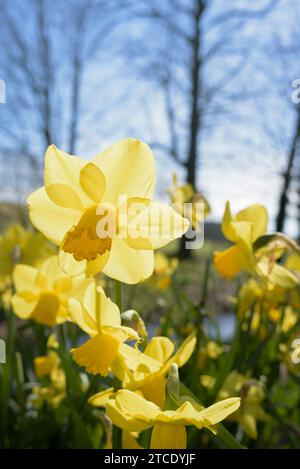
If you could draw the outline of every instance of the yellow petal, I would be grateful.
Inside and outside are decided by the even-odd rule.
[[[174,344],[169,338],[165,337],[153,337],[150,341],[146,347],[144,353],[148,355],[162,364],[163,364],[167,361],[174,351]]]
[[[86,310],[96,323],[98,327],[107,326],[120,326],[121,322],[120,313],[118,306],[112,302],[110,298],[106,297],[104,290],[100,287],[96,287],[92,284],[87,290],[84,297],[83,305]]]
[[[75,276],[82,275],[85,271],[86,273],[87,266],[87,262],[86,260],[78,261],[74,258],[72,254],[64,252],[64,251],[60,249],[58,255],[59,266],[63,272],[71,276]]]
[[[136,250],[129,247],[124,239],[113,239],[109,260],[102,271],[108,276],[128,284],[133,284],[141,282],[152,275],[154,267],[154,256],[153,251]]]
[[[106,405],[106,412],[107,416],[111,419],[112,423],[120,428],[130,432],[140,432],[152,427],[150,426],[154,423],[140,419],[139,419],[127,414],[122,410],[118,406],[115,399],[109,399]]]
[[[166,204],[152,202],[134,218],[130,222],[128,225],[128,236],[126,240],[128,245],[136,249],[157,249],[167,244],[171,241],[180,237],[189,229],[189,221],[181,216],[172,208]]]
[[[138,442],[136,437],[131,433],[127,431],[123,431],[122,434],[122,448],[125,449],[143,449],[143,448]]]
[[[13,295],[11,299],[11,303],[14,311],[17,316],[22,319],[28,319],[31,315],[37,303],[38,297],[35,297],[31,298],[31,301],[27,301],[26,296],[24,296],[21,291],[21,293]]]
[[[236,411],[240,406],[240,398],[236,397],[231,398],[227,399],[217,402],[204,410],[199,412],[194,421],[194,423],[199,429],[203,426],[211,425],[215,425],[223,420],[228,416]]]
[[[139,388],[143,395],[147,400],[155,403],[158,407],[163,408],[165,401],[165,391],[166,379],[164,374],[158,373],[160,374],[155,374],[152,378],[146,379],[145,384]]]
[[[159,408],[153,403],[144,399],[144,398],[133,392],[125,389],[121,389],[123,390],[118,391],[115,398],[117,406],[120,410],[126,414],[135,418],[143,420],[150,423],[153,422],[156,417],[160,412]]]
[[[60,307],[60,301],[59,296],[51,292],[42,292],[39,297],[38,301],[32,313],[32,318],[38,322],[45,325],[50,326],[55,326],[57,323],[57,317]]]
[[[231,225],[232,220],[232,216],[230,208],[230,204],[227,200],[224,213],[221,226],[224,236],[229,240],[233,242],[235,242],[235,234],[233,229]]]
[[[45,276],[48,280],[50,285],[53,285],[55,281],[60,280],[58,279],[68,278],[64,272],[61,269],[59,265],[58,258],[56,255],[54,255],[45,260],[41,266],[40,267],[40,272],[45,275]]]
[[[88,399],[88,402],[92,405],[96,407],[105,407],[108,401],[112,395],[113,393],[113,388],[109,388],[96,394],[92,396]]]
[[[161,366],[159,362],[149,356],[145,353],[140,352],[137,348],[129,346],[125,344],[121,344],[119,353],[122,355],[124,363],[130,370],[142,375],[153,373],[159,370]]]
[[[60,245],[65,235],[70,229],[72,226],[77,224],[80,218],[80,212],[73,210],[60,207],[50,200],[44,187],[32,193],[28,198],[30,220],[35,227],[40,231],[51,241],[56,245]]]
[[[253,236],[252,240],[254,241],[260,236],[266,233],[267,229],[268,221],[268,213],[265,207],[261,205],[257,204],[253,204],[245,209],[238,212],[236,216],[236,220],[248,222],[252,223],[253,227],[253,232],[252,236]]]
[[[234,221],[233,223],[232,221],[232,226],[235,232],[235,236],[236,242],[241,248],[244,254],[250,257],[252,256],[253,230],[253,226],[252,224],[248,222]]]
[[[244,429],[249,438],[256,439],[257,439],[258,433],[257,435],[257,430],[256,421],[254,416],[248,413],[243,413],[240,417],[239,421],[241,425]]]
[[[101,200],[105,191],[106,182],[105,177],[100,169],[96,165],[90,162],[81,169],[80,174],[80,184],[82,188],[86,194],[90,199],[96,203],[99,203]]]
[[[107,376],[110,368],[118,352],[120,342],[112,336],[108,334],[101,333],[90,339],[78,348],[72,349],[71,352],[74,359],[78,365],[84,367],[88,373],[94,374],[99,374],[103,376]]]
[[[52,353],[47,356],[43,356],[37,357],[34,360],[34,365],[35,373],[37,377],[42,377],[50,375],[50,374],[58,360],[57,357],[56,353]]]
[[[173,425],[169,423],[159,422],[155,422],[152,432],[150,448],[153,449],[186,449],[187,443],[187,436],[186,429],[184,425]]]
[[[70,155],[59,149],[54,145],[50,145],[47,150],[45,155],[44,176],[44,182],[46,187],[52,184],[66,184],[71,187],[81,200],[83,204],[87,205],[89,203],[89,199],[82,190],[79,182],[80,172],[83,167],[87,165],[87,161],[76,156]]]
[[[125,139],[113,145],[103,152],[93,160],[93,163],[98,166],[104,175],[107,182],[105,192],[103,198],[104,202],[110,202],[117,206],[119,195],[125,195],[128,197],[142,197],[151,198],[154,188],[156,178],[154,157],[149,147],[141,141],[133,139]]]
[[[69,291],[68,292],[68,297],[72,298],[70,297],[76,298],[81,300],[89,287],[95,284],[95,279],[92,277],[86,278],[85,275],[78,275],[80,276],[73,277],[71,280],[71,286]]]
[[[85,332],[92,337],[98,334],[99,331],[96,322],[85,309],[79,301],[73,298],[71,298],[68,303],[68,308],[71,321],[75,323]]]
[[[27,265],[18,264],[15,268],[13,272],[13,279],[15,288],[17,292],[25,291],[38,292],[39,289],[36,283],[37,276],[39,271],[35,268]]]
[[[286,289],[291,289],[296,287],[299,283],[299,282],[296,276],[286,268],[276,263],[270,267],[269,264],[269,260],[266,258],[264,258],[258,263],[257,268],[258,272],[265,277],[274,285],[276,285]]]
[[[238,273],[243,269],[248,268],[249,262],[242,251],[239,246],[233,246],[222,252],[214,252],[214,263],[215,267],[219,273],[221,275],[229,280],[230,280]]]
[[[53,183],[45,187],[47,194],[51,200],[53,202],[60,207],[68,209],[74,209],[72,210],[82,211],[84,207],[83,206],[81,201],[76,192],[69,186],[65,184],[59,183]]]
[[[110,253],[110,251],[106,251],[104,254],[100,255],[97,256],[95,260],[89,261],[87,261],[86,268],[86,274],[89,275],[95,275],[102,271],[107,263],[109,259]]]
[[[170,360],[173,363],[177,363],[178,367],[182,367],[190,358],[194,350],[196,343],[197,340],[195,336],[195,333],[191,333],[185,340],[181,345],[175,354]]]

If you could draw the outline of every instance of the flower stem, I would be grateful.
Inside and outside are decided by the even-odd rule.
[[[115,302],[119,308],[121,313],[122,313],[122,283],[117,280],[115,280]]]
[[[112,448],[115,449],[122,449],[122,432],[121,428],[117,427],[118,426],[113,425],[112,430]],[[116,377],[114,377],[114,384],[113,388],[114,392],[116,392],[123,387],[120,380]]]
[[[118,427],[114,425],[113,424],[112,433],[112,448],[115,449],[122,449],[122,430]],[[119,308],[120,312],[121,314],[122,312],[122,283],[117,280],[115,280],[115,302]],[[117,391],[122,388],[122,384],[120,380],[115,376],[114,377],[114,384],[113,388],[114,392],[118,392]]]

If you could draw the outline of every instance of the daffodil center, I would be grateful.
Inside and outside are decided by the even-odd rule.
[[[38,322],[50,326],[54,326],[56,323],[56,317],[60,306],[60,302],[59,297],[55,294],[51,292],[45,292],[41,293],[38,301],[33,312],[32,317]]]
[[[77,261],[87,260],[88,261],[95,260],[97,256],[103,254],[111,249],[111,238],[107,237],[100,238],[97,234],[97,225],[102,216],[96,213],[98,207],[94,206],[85,211],[77,225],[75,226],[67,233],[63,242],[62,248],[64,252],[72,254]]]

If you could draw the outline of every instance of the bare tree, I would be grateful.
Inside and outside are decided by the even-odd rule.
[[[103,112],[99,98],[99,85],[96,98],[86,103],[84,95],[89,66],[97,67],[100,86],[103,56],[107,58],[111,48],[110,37],[125,11],[125,7],[117,9],[117,0],[70,0],[64,3],[57,0],[17,0],[13,2],[4,0],[1,5],[0,31],[1,49],[0,57],[1,77],[7,82],[7,103],[0,108],[0,157],[4,170],[11,164],[18,175],[17,182],[27,180],[29,186],[36,186],[40,181],[43,155],[46,147],[52,143],[63,147],[71,153],[75,152],[81,137],[81,127],[86,115],[96,116],[99,128]],[[84,136],[88,140],[88,128]]]
[[[135,64],[140,78],[150,80],[161,89],[164,100],[165,119],[168,126],[168,137],[160,136],[152,142],[153,146],[163,151],[186,170],[186,182],[190,183],[197,191],[197,174],[201,160],[201,143],[212,126],[219,124],[222,114],[231,114],[232,119],[237,119],[234,103],[238,100],[246,100],[258,93],[255,89],[251,95],[249,89],[236,86],[242,71],[247,64],[254,46],[249,37],[249,25],[255,26],[261,22],[277,4],[276,0],[264,1],[258,6],[250,2],[241,2],[232,6],[232,2],[222,2],[215,0],[148,0],[133,3],[134,21],[140,20],[142,25],[140,36],[135,33],[130,41],[126,43],[127,53]],[[181,255],[188,255],[183,249],[184,243],[183,239]]]

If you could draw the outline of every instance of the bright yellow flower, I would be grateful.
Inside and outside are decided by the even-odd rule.
[[[102,271],[108,276],[130,284],[137,283],[149,277],[153,273],[154,261],[153,250],[168,244],[172,240],[179,237],[188,229],[189,223],[166,204],[151,202],[156,178],[154,158],[149,147],[140,141],[128,138],[113,145],[89,162],[83,159],[69,155],[52,145],[48,148],[45,158],[44,187],[30,195],[28,199],[30,218],[33,224],[50,240],[60,248],[60,262],[63,269],[73,275],[86,271],[92,274]]]
[[[16,224],[9,227],[2,237],[0,235],[0,276],[11,275],[15,265],[19,263],[31,265],[38,265],[38,262],[46,258],[50,255],[54,253],[53,249],[49,242],[45,239],[43,235],[39,233],[34,233],[33,231],[25,230],[20,224]]]
[[[249,437],[255,439],[257,438],[257,430],[256,421],[266,421],[269,417],[265,412],[262,406],[265,395],[262,386],[257,382],[233,370],[228,376],[224,383],[222,388],[219,393],[217,400],[222,402],[222,399],[226,399],[238,395],[241,397],[241,405],[239,409],[230,416],[230,420],[238,422],[242,426]]]
[[[169,259],[166,255],[161,252],[155,252],[155,258],[154,273],[153,278],[155,285],[158,289],[165,289],[169,287],[171,283],[173,274],[177,270],[179,262],[177,258],[173,258]]]
[[[260,237],[266,233],[268,218],[268,213],[264,206],[260,205],[252,205],[243,210],[238,212],[235,217],[232,216],[229,202],[227,202],[222,221],[222,231],[225,237],[234,244],[234,245],[222,252],[215,252],[214,263],[216,268],[220,274],[230,280],[238,273],[243,270],[253,275],[257,275],[273,285],[278,285],[284,288],[293,288],[299,283],[297,277],[286,268],[276,262],[278,255],[275,251],[271,252],[263,248],[255,252],[253,245]],[[281,247],[280,253],[283,251]]]
[[[13,273],[13,277],[16,293],[12,298],[12,304],[15,314],[22,319],[32,319],[44,325],[51,326],[65,322],[68,317],[68,302],[69,298],[74,298],[81,299],[87,287],[94,284],[94,279],[90,278],[88,279],[83,275],[72,278],[65,274],[59,267],[57,256],[52,256],[44,262],[39,268],[21,264],[16,266]]]
[[[203,220],[203,217],[206,217],[210,212],[210,208],[208,203],[204,196],[199,192],[196,193],[192,185],[188,184],[178,185],[177,177],[176,174],[173,174],[173,186],[170,188],[168,190],[170,197],[175,209],[183,216],[185,216],[189,219],[194,230],[199,230],[200,224]]]
[[[210,375],[207,375],[205,374],[200,376],[200,382],[202,386],[208,389],[212,389],[215,383],[216,379],[216,378]]]
[[[66,396],[66,378],[65,373],[62,367],[58,353],[54,349],[57,348],[57,343],[55,335],[50,335],[48,340],[47,347],[52,349],[48,351],[47,356],[39,356],[34,359],[34,367],[36,378],[48,378],[49,382],[48,386],[35,386],[32,390],[33,394],[29,397],[34,406],[39,407],[46,401],[51,407],[57,407]]]
[[[227,202],[222,221],[222,231],[225,237],[235,245],[222,252],[216,252],[214,261],[216,268],[220,274],[229,279],[233,278],[240,270],[245,270],[251,273],[255,272],[253,248],[252,246],[255,240],[266,232],[268,220],[268,215],[266,209],[260,205],[252,205],[245,209],[237,213],[235,217],[232,216],[229,202]]]
[[[182,344],[174,354],[174,345],[172,341],[166,337],[153,337],[145,349],[143,353],[136,351],[125,345],[123,351],[124,358],[118,369],[116,367],[114,371],[122,381],[123,387],[138,392],[143,395],[146,399],[155,403],[160,407],[164,407],[166,377],[171,367],[174,363],[181,367],[188,361],[194,350],[196,343],[196,339],[195,334],[191,334]],[[90,403],[96,406],[105,406],[108,399],[113,392],[112,388],[93,395],[90,399]]]
[[[289,306],[286,306],[284,310],[284,313],[281,327],[283,332],[286,333],[296,325],[299,319],[299,314],[296,314],[293,309]]]
[[[92,285],[87,288],[82,304],[78,300],[72,299],[69,302],[69,307],[71,319],[74,322],[84,331],[88,334],[91,338],[79,347],[71,350],[73,357],[77,364],[85,368],[88,373],[95,374],[100,374],[106,377],[117,358],[121,359],[126,351],[122,346],[125,341],[130,340],[138,341],[139,337],[136,331],[128,327],[122,326],[119,308],[105,294],[102,288]]]
[[[222,354],[224,350],[222,346],[221,346],[216,342],[211,340],[206,343],[204,347],[201,348],[199,355],[198,361],[198,365],[200,369],[203,368],[206,362],[207,358],[209,358],[213,360],[217,358]]]
[[[162,410],[155,404],[147,400],[133,392],[124,389],[117,392],[114,398],[109,400],[106,406],[106,413],[115,425],[129,432],[139,432],[153,427],[150,448],[153,449],[185,449],[187,444],[186,426],[193,425],[199,429],[208,428],[213,431],[211,427],[222,421],[229,415],[237,410],[240,404],[240,398],[232,398],[217,403],[205,409],[186,401],[176,410]]]

